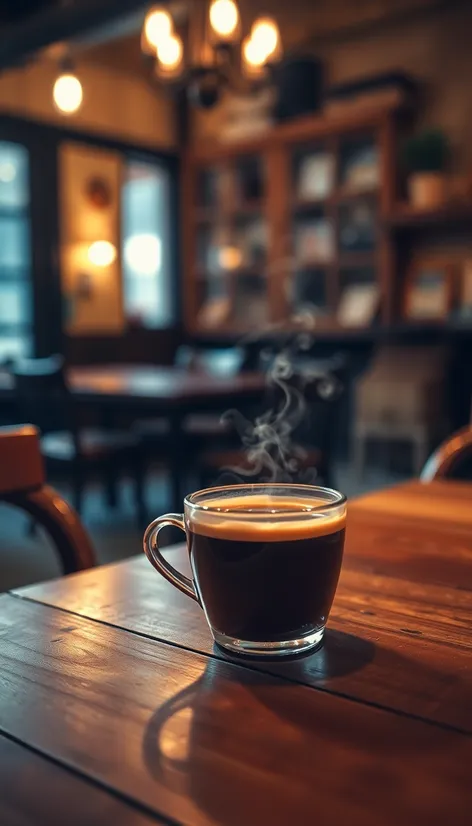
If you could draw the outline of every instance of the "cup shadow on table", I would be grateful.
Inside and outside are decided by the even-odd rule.
[[[273,822],[274,805],[285,806],[282,790],[285,782],[296,785],[303,761],[308,760],[319,787],[337,789],[337,761],[345,762],[347,775],[361,771],[359,755],[368,753],[374,763],[384,767],[385,762],[429,756],[441,747],[431,735],[432,726],[415,726],[415,734],[392,714],[314,687],[317,674],[321,683],[328,677],[343,675],[365,666],[374,656],[375,646],[350,635],[331,630],[323,648],[311,655],[276,666],[271,672],[239,667],[241,660],[210,660],[201,677],[158,707],[147,724],[142,741],[143,760],[148,772],[160,787],[189,798],[213,820],[235,826],[252,823],[253,803],[257,799],[261,823]],[[312,687],[296,685],[303,668],[310,669]],[[408,666],[407,659],[395,654],[396,665],[402,669]],[[346,645],[350,655],[344,663]]]
[[[332,679],[349,675],[365,667],[374,659],[376,648],[374,643],[355,635],[327,628],[322,646],[314,651],[299,655],[279,657],[258,657],[245,656],[244,660],[215,645],[213,652],[227,661],[239,665],[245,664],[258,671],[263,671],[300,682],[320,685]]]

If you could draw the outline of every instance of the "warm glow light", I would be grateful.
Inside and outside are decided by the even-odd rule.
[[[221,269],[229,271],[230,270],[234,270],[241,266],[242,262],[242,255],[240,250],[236,247],[228,245],[220,248],[218,252],[218,263]]]
[[[164,41],[171,37],[173,30],[173,23],[172,18],[168,11],[161,7],[155,7],[150,10],[146,16],[144,24],[144,34],[148,43],[152,45],[156,49]]]
[[[171,35],[164,40],[161,41],[157,47],[157,58],[162,67],[168,70],[176,70],[182,61],[183,53],[183,45],[181,39],[176,35]]]
[[[126,265],[136,273],[144,275],[152,276],[160,269],[162,257],[161,242],[157,236],[146,233],[132,235],[124,242],[124,260]]]
[[[116,260],[117,254],[116,247],[108,241],[104,240],[100,240],[92,243],[88,249],[88,259],[94,266],[101,267],[106,267],[112,264]]]
[[[213,0],[209,12],[210,23],[215,33],[221,37],[226,38],[230,37],[235,31],[239,22],[239,15],[238,8],[234,0]]]
[[[78,78],[72,74],[62,74],[56,79],[53,90],[53,98],[55,105],[59,111],[65,114],[70,114],[74,113],[80,108],[83,98],[83,93],[82,86]]]
[[[276,52],[279,46],[280,37],[277,24],[269,17],[256,20],[252,28],[250,38],[259,62],[264,62],[272,55]],[[260,59],[264,53],[262,61]]]

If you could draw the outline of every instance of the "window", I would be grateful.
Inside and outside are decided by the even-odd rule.
[[[33,342],[32,327],[32,304],[29,199],[29,161],[27,149],[19,144],[0,141],[0,363],[10,359],[31,355]]]
[[[125,166],[122,194],[122,236],[123,286],[125,315],[129,321],[148,328],[162,328],[170,326],[174,320],[174,305],[172,289],[170,226],[170,183],[168,171],[156,163],[128,160]]]

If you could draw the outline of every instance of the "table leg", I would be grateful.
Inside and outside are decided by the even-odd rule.
[[[171,503],[171,511],[177,513],[181,513],[183,509],[183,489],[182,480],[184,468],[184,436],[182,424],[182,414],[175,412],[170,417],[170,463]]]

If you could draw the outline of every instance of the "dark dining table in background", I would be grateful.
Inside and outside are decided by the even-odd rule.
[[[472,498],[469,484],[448,482],[411,482],[349,503],[345,560],[324,646],[310,655],[285,661],[233,658],[214,646],[201,609],[155,573],[144,556],[0,596],[0,824],[25,826],[187,824],[194,826],[303,826],[312,824],[362,826],[465,826],[472,821]],[[177,546],[168,550],[175,565],[188,566],[186,550]]]
[[[182,499],[183,487],[182,473],[185,466],[184,418],[189,414],[202,411],[223,412],[229,407],[242,406],[261,399],[266,385],[266,378],[262,372],[242,372],[229,378],[201,371],[192,371],[177,367],[142,365],[105,365],[89,367],[70,367],[67,372],[68,384],[77,403],[103,412],[108,420],[114,415],[124,411],[138,416],[145,415],[166,418],[169,424],[169,436],[166,445],[171,481],[172,508],[176,508]],[[14,401],[13,381],[8,371],[0,371],[0,400]]]

